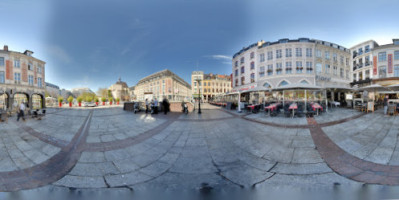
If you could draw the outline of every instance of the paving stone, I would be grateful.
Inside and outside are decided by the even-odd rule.
[[[153,177],[146,175],[140,172],[135,171],[130,173],[117,175],[106,176],[105,179],[110,186],[113,187],[118,187],[123,186],[132,185],[143,182],[153,179]]]
[[[171,166],[172,165],[162,162],[155,162],[145,167],[140,169],[139,171],[145,174],[153,177],[157,177],[166,172]]]
[[[296,148],[294,152],[294,157],[293,155],[292,163],[318,163],[323,162],[322,157],[321,159],[320,155],[316,149],[312,148]]]
[[[53,184],[55,185],[67,187],[82,188],[103,188],[107,187],[104,181],[103,177],[94,177],[76,176],[67,175],[63,177],[63,178]]]
[[[101,163],[77,163],[69,174],[71,175],[80,176],[101,176],[119,174],[120,172],[115,166],[112,162],[105,162]]]
[[[122,160],[117,160],[113,161],[114,164],[120,172],[125,173],[131,172],[136,170],[142,167],[136,164],[133,160],[128,159],[124,159]]]
[[[329,173],[333,171],[324,163],[306,164],[291,164],[279,163],[270,171],[279,174],[296,175],[315,174]]]
[[[79,162],[84,163],[100,162],[104,162],[106,161],[105,156],[103,152],[83,152],[80,157]]]

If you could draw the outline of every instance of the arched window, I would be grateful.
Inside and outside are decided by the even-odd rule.
[[[263,84],[263,86],[267,88],[271,88],[271,85],[270,84],[266,82],[266,83]]]
[[[284,86],[290,84],[288,82],[284,80],[285,81],[280,82],[279,87]]]
[[[299,83],[304,84],[309,84],[309,82],[305,80],[303,80]]]

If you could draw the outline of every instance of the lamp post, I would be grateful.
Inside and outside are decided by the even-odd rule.
[[[196,79],[197,83],[198,82],[199,96],[199,103],[198,110],[198,114],[201,114],[201,106],[200,108],[201,101],[201,90],[200,85],[201,79]]]

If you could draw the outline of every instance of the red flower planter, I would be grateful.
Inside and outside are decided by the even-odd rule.
[[[119,105],[119,101],[117,101],[117,105]]]
[[[109,105],[112,105],[112,101],[108,102],[111,104]]]
[[[105,104],[105,102],[102,102],[103,107]]]
[[[98,106],[99,102],[96,102],[96,106]]]
[[[69,102],[69,106],[72,107],[72,102]]]
[[[62,107],[62,102],[59,102],[59,107]]]
[[[81,102],[78,103],[79,107],[81,107]]]

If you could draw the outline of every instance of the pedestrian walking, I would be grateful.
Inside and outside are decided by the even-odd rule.
[[[149,102],[147,98],[145,100],[146,111],[144,112],[148,113],[149,109]]]
[[[162,102],[164,112],[165,116],[169,110],[169,103],[167,99],[166,98],[165,96]]]
[[[383,101],[384,111],[384,115],[386,115],[388,110],[388,95],[386,95]]]
[[[158,114],[158,102],[157,98],[155,98],[154,103],[154,114]]]
[[[25,105],[22,101],[19,108],[18,118],[17,116],[17,120],[18,122],[21,117],[22,117],[23,121],[25,121],[24,113],[25,107]]]

